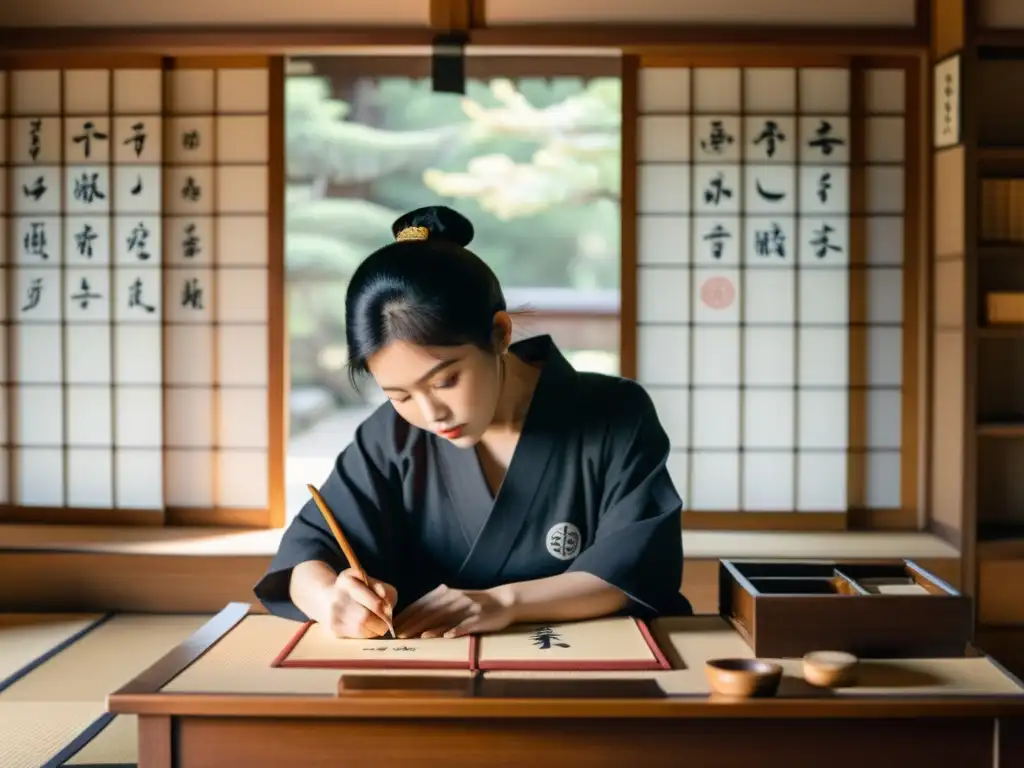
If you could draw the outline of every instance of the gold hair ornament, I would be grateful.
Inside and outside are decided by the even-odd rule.
[[[411,226],[403,229],[396,235],[396,241],[419,241],[428,240],[431,231],[426,227],[420,226]]]

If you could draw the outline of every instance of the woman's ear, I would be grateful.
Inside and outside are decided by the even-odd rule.
[[[510,315],[504,311],[495,312],[493,322],[492,341],[496,354],[504,354],[508,349],[511,344],[512,332],[512,320]]]

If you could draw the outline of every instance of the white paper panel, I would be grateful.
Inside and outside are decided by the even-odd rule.
[[[13,377],[9,377],[7,349],[8,342],[9,326],[0,327],[0,382],[4,382],[13,379]],[[6,401],[0,398],[0,426],[7,420],[4,414],[6,407]],[[0,293],[4,292],[3,274],[4,270],[0,269]],[[4,438],[0,438],[0,443],[4,442]],[[0,319],[4,316],[0,313]]]
[[[638,105],[640,113],[663,112],[686,112],[689,108],[690,84],[690,70],[686,68],[641,68],[638,73]]]
[[[743,469],[743,484],[742,505],[744,510],[759,512],[782,512],[794,510],[795,505],[794,470],[794,454],[784,452],[767,452],[747,451],[742,455]]]
[[[170,449],[165,452],[165,467],[167,494],[166,502],[169,507],[198,507],[209,508],[215,505],[214,486],[215,464],[216,456],[211,450],[176,450]]]
[[[57,447],[63,445],[63,405],[62,390],[60,386],[42,385],[27,385],[13,388],[13,405],[16,428],[12,443],[22,446]]]
[[[638,381],[645,385],[684,385],[689,383],[689,345],[690,329],[678,326],[647,326],[637,328],[637,353]]]
[[[269,198],[269,186],[268,169],[265,165],[253,166],[217,166],[216,175],[217,209],[219,214],[244,214],[267,213]]]
[[[742,300],[739,279],[739,269],[709,269],[699,268],[694,270],[692,277],[693,283],[693,321],[702,324],[721,324],[732,325],[739,322],[739,310]]]
[[[866,162],[902,162],[904,158],[905,126],[903,117],[871,117],[866,119]]]
[[[683,216],[639,216],[637,220],[637,260],[639,265],[684,265],[690,262],[689,234],[690,228],[690,218]],[[223,251],[218,255],[224,256]]]
[[[162,69],[153,68],[151,69],[118,69],[113,72],[113,112],[120,114],[143,114],[158,115],[162,111],[163,103],[161,84]]]
[[[187,114],[212,115],[215,110],[215,79],[213,70],[189,69],[167,71],[165,83],[168,112],[172,114]]]
[[[725,215],[739,213],[742,188],[740,166],[736,164],[708,164],[695,166],[692,170],[694,189],[693,209],[698,215],[698,219],[706,222],[704,226],[699,226],[698,230],[702,241],[713,228],[710,224],[716,224],[722,221],[738,221],[737,217]],[[725,230],[733,236],[729,241],[734,241],[739,227],[725,225]],[[700,248],[698,243],[698,253],[709,249]]]
[[[60,384],[63,379],[62,351],[63,347],[61,326],[57,324],[26,323],[11,325],[9,329],[15,353],[11,380],[27,384]]]
[[[170,266],[195,268],[211,266],[215,258],[222,259],[223,249],[233,247],[227,240],[219,239],[215,242],[214,236],[216,219],[210,216],[165,217],[163,227],[165,240],[164,245],[164,256]],[[242,223],[254,228],[263,227],[262,238],[265,254],[266,232],[265,219],[257,222],[244,220]],[[245,236],[239,227],[239,232],[231,231],[231,235]],[[266,263],[266,255],[257,263],[263,267]],[[249,236],[250,241],[260,236],[258,234]]]
[[[794,445],[794,421],[796,414],[796,405],[793,391],[780,389],[748,389],[743,392],[743,450],[770,449],[791,449]]]
[[[733,511],[738,509],[740,503],[739,464],[740,458],[738,453],[728,452],[694,452],[690,458],[690,500],[687,508],[697,511]]]
[[[834,68],[806,68],[800,70],[800,104],[802,112],[814,112],[820,114],[845,114],[849,112],[850,96],[850,75],[848,69]]]
[[[697,389],[691,393],[692,401],[692,446],[695,450],[706,449],[737,449],[740,445],[739,422],[740,398],[738,389]]]
[[[11,213],[29,215],[33,216],[22,222],[23,232],[31,229],[31,222],[41,219],[48,221],[53,217],[40,215],[61,213],[62,207],[61,197],[62,183],[62,171],[58,165],[24,165],[12,167],[10,172],[12,179]],[[25,246],[23,250],[38,252],[32,246]],[[17,239],[22,242],[24,234]]]
[[[744,112],[749,113],[790,113],[796,110],[796,70],[789,68],[752,68],[744,71]]]
[[[796,269],[752,269],[745,272],[744,299],[743,308],[744,320],[748,325],[746,332],[748,338],[752,330],[751,325],[764,324],[787,324],[795,322],[796,298]],[[805,277],[809,271],[801,272],[801,286]]]
[[[199,269],[173,268],[165,271],[163,275],[165,295],[166,319],[168,323],[192,323],[207,324],[212,323],[215,316],[214,307],[215,296],[214,269]]]
[[[115,505],[121,508],[158,510],[163,508],[163,454],[162,450],[130,449],[118,448],[115,453]]]
[[[640,267],[637,271],[638,298],[637,302],[638,320],[642,323],[686,323],[689,319],[689,273],[688,269],[672,268]]]
[[[702,326],[692,329],[692,379],[696,386],[724,386],[737,387],[741,384],[740,373],[740,330],[738,326]]]
[[[720,112],[725,113],[738,113],[741,108],[741,70],[734,68],[701,68],[693,70],[693,108],[695,112],[702,113]]]
[[[166,346],[166,369],[163,378],[168,385],[211,385],[215,382],[214,369],[215,356],[214,345],[215,335],[219,330],[213,326],[201,325],[166,325],[163,331],[163,342]],[[225,351],[222,344],[218,350],[222,357],[227,356],[227,362],[245,366],[250,359],[250,355],[261,356],[261,349],[257,338],[243,338],[238,341],[248,341],[257,343],[256,349],[242,345]],[[261,330],[263,364],[261,369],[265,380],[267,374],[265,328],[253,326],[219,328],[221,334],[228,331],[249,330]],[[222,365],[221,370],[223,376],[224,370]]]
[[[744,331],[743,351],[744,355],[744,381],[747,386],[793,386],[795,379],[796,332],[791,328],[768,328],[746,327]]]
[[[671,445],[675,448],[683,448],[689,444],[689,424],[690,392],[685,388],[665,388],[649,389],[649,393],[661,424],[668,436]]]
[[[223,448],[266,449],[268,445],[268,414],[269,406],[267,389],[261,388],[222,387],[218,392],[218,403],[217,412],[219,417],[218,434],[218,445]]]
[[[268,278],[266,269],[234,268],[217,269],[214,280],[216,291],[216,313],[217,321],[223,323],[266,323],[268,310]]]
[[[867,269],[867,322],[872,323],[901,323],[903,319],[903,269]]]
[[[171,118],[166,123],[165,155],[169,164],[194,166],[211,165],[215,162],[217,144],[216,119],[213,115],[203,114],[190,114]]]
[[[872,451],[867,455],[866,472],[866,505],[870,508],[899,508],[901,501],[901,457],[899,452],[895,451],[878,452]]]
[[[798,448],[803,449],[815,450],[822,449],[845,449],[848,444],[848,427],[849,397],[846,390],[816,390],[802,389],[797,392],[798,425]]]
[[[162,168],[158,165],[150,165],[132,164],[115,167],[113,182],[113,209],[120,214],[140,214],[159,215],[162,207]]]
[[[875,266],[889,265],[901,266],[903,262],[904,237],[903,232],[904,223],[902,217],[896,216],[874,216],[867,218],[867,228],[866,261],[868,265]]]
[[[865,108],[869,114],[890,114],[903,113],[905,109],[905,75],[902,69],[888,70],[873,69],[866,71],[865,76],[866,93],[865,98]]]
[[[745,218],[744,249],[744,264],[757,268],[788,268],[795,263],[797,254],[796,241],[797,233],[796,218],[791,216],[772,216],[758,215]]]
[[[65,165],[84,166],[100,166],[105,168],[111,158],[111,124],[109,118],[103,113],[64,117],[63,124],[63,138],[64,142],[63,161]]]
[[[148,448],[160,448],[163,443],[163,404],[162,389],[158,387],[126,386],[117,386],[114,397],[116,430],[115,441],[119,449]]]
[[[64,502],[64,456],[61,448],[18,447],[12,449],[15,477],[15,489],[14,502],[19,505],[31,506],[61,507]]]
[[[212,214],[214,210],[214,168],[210,166],[189,165],[165,167],[163,174],[165,187],[164,196],[165,205],[163,209],[168,215],[185,215]]]
[[[67,445],[77,447],[97,447],[113,445],[112,392],[111,387],[79,385],[67,387],[65,395],[67,418]]]
[[[137,323],[158,325],[162,319],[163,308],[162,285],[162,275],[159,267],[136,267],[122,266],[115,269],[115,297],[114,320],[118,323]]]
[[[693,157],[696,162],[717,163],[737,163],[741,158],[742,150],[741,117],[734,115],[722,114],[699,115],[692,118],[691,129],[693,136]]]
[[[70,448],[67,453],[67,504],[72,507],[91,508],[110,508],[114,506],[113,472],[114,456],[111,448]]]
[[[10,422],[9,391],[7,386],[0,384],[0,445],[4,445],[8,444],[10,440],[9,423]]]
[[[59,114],[61,106],[61,70],[13,70],[9,72],[10,102],[9,106],[11,114],[38,116]]]
[[[637,213],[677,214],[688,213],[690,209],[690,167],[683,164],[645,164],[637,167]]]
[[[904,168],[897,166],[868,166],[865,171],[867,192],[866,193],[866,209],[868,213],[902,213],[904,208]]]
[[[215,403],[213,389],[198,387],[169,387],[164,390],[164,400],[166,431],[164,441],[167,448],[209,448],[214,445],[214,415],[217,409]]]
[[[799,162],[825,164],[849,164],[850,122],[849,117],[824,114],[800,116],[798,127],[801,145],[799,156]]]
[[[850,213],[849,194],[849,173],[846,167],[834,165],[819,165],[805,164],[800,166],[799,177],[800,196],[799,211],[804,214],[834,218],[838,215],[845,217]],[[808,242],[807,238],[802,238],[802,242]],[[815,221],[814,228],[819,226]]]
[[[692,254],[694,263],[703,267],[739,266],[742,247],[742,232],[739,216],[717,215],[697,215],[692,218],[693,234]],[[721,167],[721,176],[714,175],[711,180],[722,180],[727,174],[727,169]],[[734,196],[739,194],[738,184],[733,190]],[[702,200],[706,199],[706,193],[702,193]],[[697,166],[697,174],[702,168]]]
[[[217,464],[219,469],[218,484],[218,504],[223,507],[264,508],[268,505],[268,462],[267,453],[260,451],[222,450],[217,453]]]
[[[269,152],[269,118],[263,115],[227,116],[218,116],[216,128],[217,134],[216,159],[218,163],[267,163]]]
[[[847,327],[849,322],[849,272],[844,269],[831,269],[809,270],[799,272],[799,319],[801,324],[823,324]]]
[[[744,118],[744,144],[743,157],[748,162],[767,164],[783,164],[795,162],[797,137],[796,130],[796,121],[793,116],[780,114],[771,114],[763,116]]]
[[[113,152],[114,162],[119,165],[160,165],[163,154],[162,149],[163,139],[161,118],[157,115],[131,114],[129,115],[118,115],[113,118]]]
[[[250,68],[248,69],[219,69],[217,75],[216,105],[218,113],[266,113],[269,109],[269,74],[267,68]]]
[[[159,275],[159,268],[162,258],[162,225],[160,217],[154,215],[126,213],[122,215],[115,212],[113,220],[113,246],[112,259],[117,266],[136,268],[143,270],[156,270],[155,275]],[[146,295],[154,287],[148,278],[145,288]],[[119,301],[117,307],[128,307],[124,302]],[[120,274],[128,274],[120,269]]]
[[[159,385],[162,381],[162,331],[158,324],[114,325],[114,380],[120,385]]]
[[[798,363],[799,371],[798,384],[802,387],[825,386],[848,386],[848,329],[814,328],[801,328],[798,332]]]
[[[867,385],[872,386],[900,386],[902,382],[902,328],[884,327],[869,327],[867,335],[868,354],[867,369]]]
[[[113,245],[110,218],[106,215],[86,215],[64,217],[63,248],[64,267],[107,267],[110,263]]]
[[[269,378],[269,353],[266,324],[232,326],[222,325],[217,328],[218,380],[222,386],[266,386]],[[671,350],[662,349],[661,354],[672,354]]]
[[[269,258],[268,243],[268,220],[262,216],[227,215],[216,218],[216,259],[218,266],[255,266],[264,267],[268,265]]]
[[[797,509],[801,511],[824,512],[830,511],[841,512],[847,510],[847,457],[845,452],[826,453],[822,452],[802,452],[798,454],[797,473]]]
[[[639,162],[687,162],[690,158],[690,117],[680,115],[650,115],[639,117],[637,131],[638,137],[637,158]]]
[[[62,144],[61,119],[57,117],[45,117],[37,115],[9,120],[10,138],[12,149],[8,162],[15,164],[25,164],[37,166],[59,164],[62,158]]]
[[[873,450],[882,449],[899,449],[901,445],[901,391],[897,389],[870,389],[867,394],[867,410],[866,441],[867,447]]]
[[[64,315],[69,327],[85,324],[107,324],[110,319],[110,273],[108,268],[96,267],[90,267],[82,269],[64,269]]]
[[[109,324],[75,324],[64,327],[64,359],[65,381],[70,384],[109,384],[112,380],[112,334]]]

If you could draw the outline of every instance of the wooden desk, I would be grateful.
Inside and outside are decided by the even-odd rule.
[[[716,615],[657,621],[652,629],[673,664],[672,671],[607,673],[435,672],[448,691],[395,691],[380,681],[409,675],[398,671],[350,674],[334,670],[273,668],[268,664],[297,626],[267,615],[250,615],[245,604],[232,604],[155,665],[108,698],[109,711],[140,715],[140,768],[203,768],[215,766],[439,765],[616,766],[641,760],[645,766],[804,766],[895,768],[917,765],[975,768],[1024,766],[1024,744],[1012,735],[1024,727],[1024,686],[987,657],[864,662],[858,687],[834,692],[815,689],[800,681],[798,660],[782,660],[787,673],[776,699],[728,701],[709,695],[702,664],[709,657],[752,655],[743,640]],[[340,677],[361,690],[338,693]]]

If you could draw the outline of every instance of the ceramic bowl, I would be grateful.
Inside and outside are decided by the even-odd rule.
[[[818,687],[831,688],[847,687],[855,683],[858,659],[853,655],[845,652],[835,651],[817,651],[806,654],[803,658],[803,671],[804,679],[810,684]]]
[[[755,659],[734,658],[708,660],[705,665],[705,671],[710,687],[715,693],[731,697],[767,697],[774,696],[778,689],[783,670],[779,664]]]

